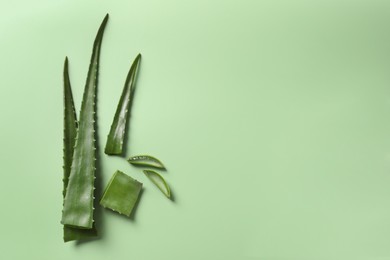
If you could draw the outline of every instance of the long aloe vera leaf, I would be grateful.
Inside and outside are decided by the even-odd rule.
[[[126,216],[130,216],[132,211],[136,204],[142,188],[142,183],[132,178],[124,173],[120,171],[116,171],[107,185],[101,200],[100,203],[103,207],[110,209]]]
[[[128,162],[133,165],[137,165],[141,166],[152,167],[165,170],[165,167],[161,161],[156,158],[149,155],[135,155],[137,156],[133,156],[128,159]]]
[[[105,153],[111,155],[118,155],[122,154],[123,148],[123,144],[125,133],[127,120],[129,111],[131,108],[131,102],[135,87],[136,76],[140,62],[141,58],[141,54],[138,54],[133,63],[128,73],[125,83],[118,105],[109,134],[108,135],[107,142],[105,148]]]
[[[108,13],[102,23],[95,39],[85,87],[80,113],[79,127],[77,133],[72,163],[70,175],[67,190],[65,197],[62,218],[62,224],[75,227],[91,229],[93,226],[93,216],[94,188],[96,151],[95,138],[95,133],[96,129],[95,122],[96,104],[95,102],[97,90],[99,62],[101,44],[105,27],[108,19]]]
[[[143,170],[144,174],[154,183],[167,198],[171,198],[171,192],[170,188],[162,176],[156,172],[151,170]]]
[[[75,141],[77,132],[78,124],[74,104],[70,81],[69,77],[68,66],[68,60],[66,57],[64,64],[64,69],[63,73],[64,81],[64,139],[63,158],[64,162],[63,171],[63,185],[64,183],[63,192],[63,197],[65,198],[70,173],[74,150]],[[80,229],[71,227],[64,225],[63,228],[63,238],[65,242],[95,237],[97,236],[96,228],[88,229]]]

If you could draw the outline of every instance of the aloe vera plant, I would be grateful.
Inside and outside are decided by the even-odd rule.
[[[143,170],[144,174],[155,184],[166,197],[170,199],[171,197],[171,192],[170,188],[162,176],[156,172],[151,170]]]
[[[103,35],[106,24],[108,20],[108,13],[102,22],[95,39],[88,73],[80,113],[79,125],[77,132],[72,162],[64,203],[62,218],[62,224],[74,227],[89,229],[93,228],[93,216],[94,188],[96,151],[95,138],[95,120],[96,106],[95,102],[97,89],[100,52]]]
[[[156,158],[152,156],[148,155],[136,155],[138,156],[133,156],[128,159],[128,162],[133,165],[137,165],[141,166],[152,167],[165,170],[166,169],[162,162]]]
[[[63,73],[64,79],[64,140],[63,158],[64,162],[63,171],[63,185],[64,183],[63,192],[63,197],[65,198],[72,163],[74,148],[78,125],[74,104],[70,81],[69,77],[68,66],[68,60],[66,57],[64,64],[64,69]],[[82,239],[96,237],[97,233],[95,226],[91,229],[81,229],[63,225],[63,238],[65,242]]]
[[[135,89],[135,85],[136,77],[141,58],[141,54],[138,54],[133,63],[128,73],[125,83],[118,105],[109,134],[108,135],[107,142],[105,148],[105,153],[111,155],[118,155],[122,154],[123,148],[123,144],[125,133],[127,120],[129,112],[131,105],[132,97]]]

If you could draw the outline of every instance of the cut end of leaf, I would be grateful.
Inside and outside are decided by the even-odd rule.
[[[107,142],[105,149],[105,154],[110,155],[121,155],[122,153],[122,146],[118,146],[116,145],[112,142]]]

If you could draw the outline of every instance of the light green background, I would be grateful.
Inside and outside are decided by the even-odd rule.
[[[377,0],[270,1],[182,1],[177,0],[109,1],[20,0],[0,2],[0,154],[0,259],[95,259],[163,259],[324,260],[387,260],[390,256],[390,2]],[[145,189],[133,220],[105,210],[98,210],[101,239],[83,243],[63,243],[60,223],[62,203],[62,69],[64,57],[69,56],[71,79],[76,106],[79,111],[93,39],[105,13],[111,14],[103,41],[98,99],[98,124],[101,182],[104,186],[115,170],[119,169],[144,183]],[[127,155],[146,153],[159,157],[169,168],[164,174],[176,198],[174,203],[166,199],[138,169],[133,168],[122,158],[105,156],[102,150],[130,63],[139,51],[143,57],[132,113]]]

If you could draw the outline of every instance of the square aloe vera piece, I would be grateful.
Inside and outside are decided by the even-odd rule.
[[[112,210],[129,217],[138,199],[140,192],[142,188],[142,183],[132,178],[124,173],[120,171],[116,171],[112,177],[105,190],[102,198],[100,204],[104,207]]]

